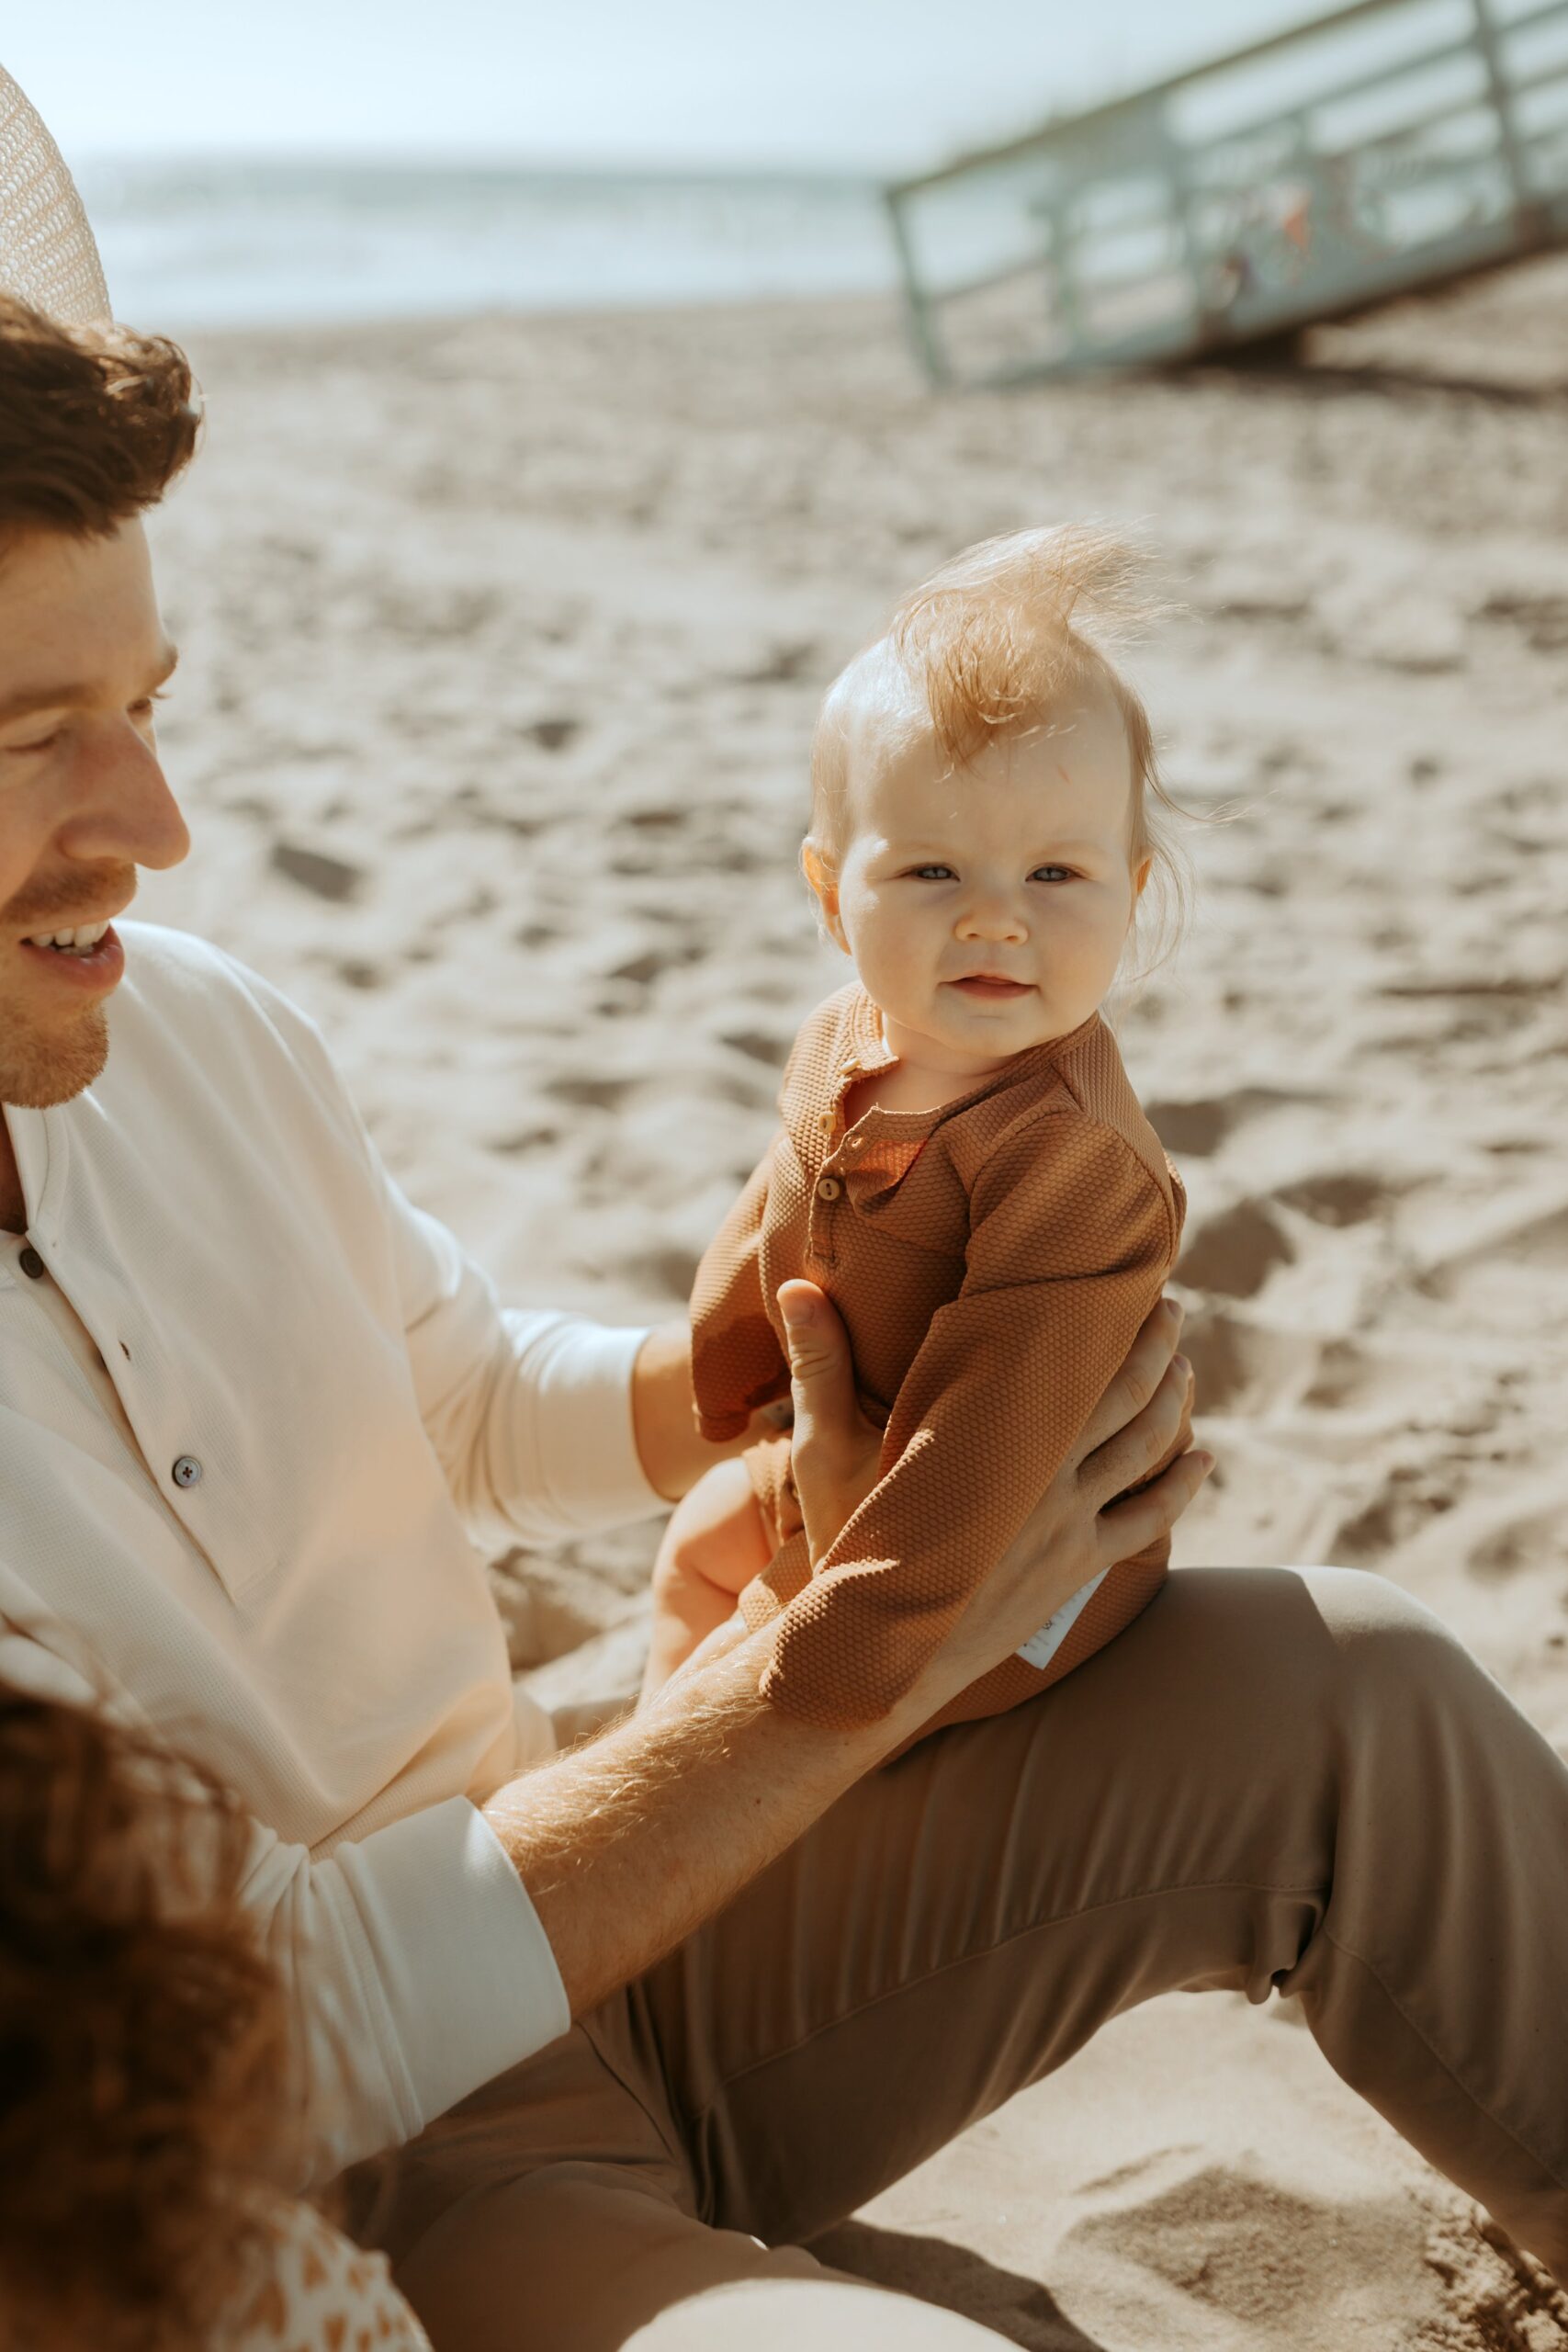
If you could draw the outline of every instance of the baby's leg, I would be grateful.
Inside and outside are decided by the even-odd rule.
[[[642,1690],[643,1701],[652,1696],[710,1634],[734,1614],[738,1594],[768,1565],[773,1549],[745,1461],[734,1457],[716,1464],[678,1504],[666,1529],[652,1575],[653,1617],[650,1654]]]

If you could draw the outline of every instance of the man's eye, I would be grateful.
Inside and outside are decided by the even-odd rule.
[[[58,742],[63,730],[57,729],[47,735],[32,741],[11,744],[5,747],[7,752],[14,755],[27,755],[45,752]]]

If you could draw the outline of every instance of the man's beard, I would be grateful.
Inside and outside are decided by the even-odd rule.
[[[62,1033],[49,1038],[9,1028],[0,1009],[0,1102],[18,1108],[42,1109],[70,1101],[94,1083],[104,1070],[108,1052],[108,1032],[105,1006],[97,1003],[88,1008]]]

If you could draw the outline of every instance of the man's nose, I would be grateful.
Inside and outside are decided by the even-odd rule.
[[[157,752],[129,718],[108,721],[84,737],[66,794],[67,807],[56,837],[59,847],[70,857],[85,862],[110,859],[157,870],[172,867],[185,857],[190,846],[188,831],[164,775]]]

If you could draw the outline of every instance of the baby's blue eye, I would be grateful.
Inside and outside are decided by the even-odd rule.
[[[1054,881],[1072,879],[1070,870],[1059,865],[1048,865],[1035,869],[1030,878],[1034,879],[1044,877]]]
[[[924,865],[913,870],[914,878],[926,879],[950,879],[954,878],[952,869],[942,864],[933,864]]]

